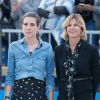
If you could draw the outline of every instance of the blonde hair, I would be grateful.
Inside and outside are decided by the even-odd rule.
[[[86,40],[87,40],[86,29],[85,23],[81,15],[79,14],[71,14],[73,15],[69,15],[65,20],[63,23],[63,27],[64,31],[63,30],[62,36],[64,40],[68,40],[67,27],[70,23],[72,19],[76,19],[77,24],[81,27],[82,31],[81,35],[80,36],[81,39]]]

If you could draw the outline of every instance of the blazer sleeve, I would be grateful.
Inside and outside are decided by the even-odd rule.
[[[60,82],[60,73],[61,75],[60,71],[59,60],[58,58],[60,57],[58,57],[59,53],[58,55],[58,49],[56,47],[55,52],[55,64],[57,77],[57,86]]]
[[[99,57],[99,53],[97,49],[95,47],[92,52],[91,62],[90,67],[91,65],[92,78],[93,85],[94,97],[95,97],[96,92],[100,84],[100,70]]]

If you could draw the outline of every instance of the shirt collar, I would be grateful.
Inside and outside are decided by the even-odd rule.
[[[23,38],[19,40],[19,44],[21,45],[21,44],[25,43],[25,38]],[[39,45],[40,48],[43,44],[43,43],[42,39],[39,39],[39,43],[40,47]]]
[[[25,42],[24,38],[23,38],[19,40],[19,44],[23,44]]]

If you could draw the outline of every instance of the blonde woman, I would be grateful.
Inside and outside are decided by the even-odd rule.
[[[63,37],[66,42],[55,49],[55,58],[57,75],[58,85],[59,94],[58,96],[58,100],[94,100],[95,98],[96,91],[99,83],[100,83],[100,71],[99,58],[99,54],[97,49],[91,45],[86,42],[87,37],[86,34],[86,29],[84,21],[81,16],[82,15],[76,14],[74,14],[67,17],[63,24]]]

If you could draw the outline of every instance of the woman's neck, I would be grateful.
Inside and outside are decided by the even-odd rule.
[[[78,39],[69,39],[69,44],[72,51],[73,52],[76,46],[80,40],[80,38]]]
[[[34,38],[36,39],[25,39],[26,43],[27,43],[29,52],[31,52],[36,48],[39,46],[39,42],[38,39]]]
[[[29,45],[34,45],[38,43],[38,39],[34,38],[35,39],[31,38],[25,38],[26,43]]]

